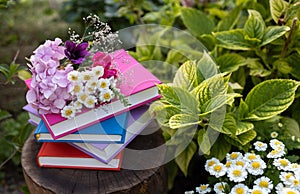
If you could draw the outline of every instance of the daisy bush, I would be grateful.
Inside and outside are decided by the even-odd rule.
[[[118,88],[117,83],[120,79],[119,73],[110,53],[113,51],[113,47],[118,45],[118,34],[110,32],[110,27],[105,23],[101,22],[97,15],[91,15],[83,19],[87,25],[85,32],[82,37],[69,29],[70,39],[64,42],[59,37],[54,40],[47,40],[34,51],[32,56],[28,59],[29,61],[28,65],[32,74],[32,78],[29,90],[26,95],[27,102],[33,107],[37,109],[40,114],[55,113],[61,114],[64,118],[72,118],[84,108],[94,108],[104,103],[108,103],[116,97],[126,104],[127,102]]]
[[[257,141],[252,144],[253,149],[246,153],[236,152],[227,153],[226,158],[222,162],[213,157],[207,160],[205,164],[205,169],[211,176],[209,179],[209,184],[202,184],[193,191],[187,191],[184,193],[206,193],[229,194],[266,194],[270,193],[283,194],[285,193],[290,194],[300,194],[300,165],[296,162],[298,157],[288,156],[287,149],[282,141],[275,139],[271,139],[267,144],[261,141]]]

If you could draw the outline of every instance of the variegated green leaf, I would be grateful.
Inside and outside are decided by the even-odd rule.
[[[262,38],[264,34],[265,26],[266,28],[265,23],[261,15],[258,11],[254,10],[248,10],[249,16],[244,27],[244,29],[247,35],[251,38],[253,38],[262,39]]]
[[[197,116],[198,115],[184,114],[178,114],[171,116],[169,120],[169,124],[170,128],[176,129],[177,128],[181,128],[195,125],[196,126],[201,122]]]
[[[271,15],[273,20],[277,23],[279,22],[279,19],[286,10],[286,9],[288,6],[288,2],[287,2],[284,0],[269,0]]]
[[[188,172],[188,168],[191,160],[195,153],[196,153],[197,149],[197,146],[192,140],[189,145],[184,149],[183,150],[181,146],[179,146],[183,144],[181,144],[177,147],[175,156],[176,154],[177,158],[176,156],[175,161],[185,176],[187,176]]]
[[[199,129],[197,140],[199,148],[199,152],[201,152],[198,154],[204,154],[209,155],[210,153],[211,146],[209,137],[208,136],[207,131],[203,129],[201,129],[200,131]]]
[[[260,46],[263,46],[273,41],[282,36],[291,29],[287,26],[269,26],[266,30],[263,37],[262,42]]]
[[[272,80],[269,80],[262,82],[254,87],[248,94],[244,102],[248,105],[248,113],[245,119],[256,120],[263,120],[274,116],[281,113],[289,107],[292,103],[295,97],[295,92],[300,83],[294,80],[282,79],[276,79]]]
[[[218,138],[213,145],[210,150],[210,155],[215,157],[219,159],[221,162],[226,156],[226,154],[230,152],[231,148],[231,144],[227,142],[224,138],[224,135],[220,134]]]

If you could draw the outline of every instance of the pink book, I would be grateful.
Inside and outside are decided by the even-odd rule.
[[[121,74],[122,78],[121,84],[119,87],[123,95],[125,95],[130,105],[125,107],[118,99],[107,104],[102,105],[98,108],[85,110],[75,116],[74,118],[70,119],[63,118],[60,114],[47,114],[41,115],[41,117],[45,123],[51,134],[54,139],[56,139],[84,128],[88,126],[112,117],[117,115],[123,112],[128,111],[132,109],[153,101],[161,97],[155,84],[161,83],[160,80],[151,73],[139,63],[124,50],[118,50],[112,54],[113,61],[117,66]]]

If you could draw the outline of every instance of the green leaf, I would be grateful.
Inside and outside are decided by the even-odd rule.
[[[231,30],[236,24],[240,16],[242,8],[241,6],[236,6],[226,15],[228,16],[223,17],[220,22],[219,22],[217,27],[218,31],[220,31]]]
[[[248,114],[249,110],[248,106],[244,101],[243,99],[240,99],[240,103],[238,107],[238,110],[237,119],[241,120],[243,118]]]
[[[182,19],[182,20],[184,24],[189,30],[192,34],[196,36],[200,36],[203,34],[210,34],[213,30],[215,27],[215,25],[212,19],[207,16],[208,15],[199,10],[197,10],[193,8],[188,8],[184,7],[181,9]]]
[[[173,82],[174,86],[180,87],[189,91],[193,90],[196,87],[203,81],[203,78],[199,76],[198,69],[198,68],[195,61],[188,61],[181,65],[180,67],[177,71],[174,78]]]
[[[295,53],[291,55],[286,59],[289,64],[292,68],[291,73],[293,76],[299,80],[300,80],[300,65],[299,67],[300,61],[300,54],[296,53]]]
[[[271,15],[273,20],[277,23],[279,22],[279,17],[280,19],[283,15],[283,14],[288,6],[288,2],[287,2],[283,0],[269,0]]]
[[[293,80],[276,79],[272,80],[267,80],[259,84],[252,88],[252,89],[248,94],[244,102],[248,105],[248,113],[245,119],[256,120],[263,120],[274,116],[279,114],[288,108],[292,103],[295,97],[295,92],[299,85],[299,82]]]
[[[244,29],[247,35],[251,38],[253,38],[262,39],[262,38],[264,34],[265,26],[266,28],[265,23],[262,17],[258,11],[252,10],[248,10],[249,16],[249,17],[245,24]]]
[[[178,169],[178,167],[174,161],[173,160],[171,161],[168,163],[167,162],[168,178],[168,188],[170,191],[173,187],[173,184],[175,179],[177,175]]]
[[[232,136],[234,135],[229,136],[225,136],[226,141],[227,141],[233,145],[238,147],[240,146],[244,146],[249,143],[256,137],[256,133],[255,130],[250,130],[238,136]]]
[[[291,29],[287,26],[269,26],[266,30],[262,39],[262,42],[260,46],[263,46],[273,41],[282,36]]]
[[[157,86],[162,96],[162,100],[168,103],[173,106],[182,111],[182,113],[198,113],[198,108],[197,110],[198,104],[198,103],[194,96],[191,95],[188,91],[181,88],[165,84],[161,84]]]
[[[219,131],[230,136],[237,136],[247,132],[253,129],[254,127],[254,125],[252,123],[248,122],[246,122],[238,120],[233,116],[229,114],[227,114],[225,118],[224,123],[222,129],[222,131]]]
[[[206,51],[205,53],[204,51],[202,58],[200,60],[196,62],[197,64],[198,72],[201,74],[197,76],[201,78],[197,78],[201,80],[202,77],[203,80],[215,76],[218,72],[218,68],[216,64],[213,60]]]
[[[179,128],[187,127],[190,126],[197,125],[201,122],[197,116],[198,115],[184,114],[178,114],[174,115],[170,118],[169,123],[170,128],[174,129]]]
[[[219,42],[219,46],[229,49],[236,50],[251,50],[253,46],[253,44],[247,40],[245,38],[245,34],[244,30],[240,29],[235,29],[233,30],[220,32],[212,33]]]
[[[298,122],[296,120],[292,118],[287,117],[283,117],[281,120],[282,124],[289,136],[295,136],[296,138],[300,138],[300,131]]]
[[[269,76],[272,72],[269,70],[265,69],[263,65],[258,61],[254,61],[252,62],[247,65],[250,69],[250,73],[248,73],[252,76],[257,77],[264,77]]]
[[[6,119],[11,117],[12,116],[8,111],[4,110],[1,110],[0,108],[0,121],[2,121]]]
[[[187,176],[188,172],[188,170],[189,164],[192,158],[196,152],[197,150],[197,146],[193,141],[188,145],[189,146],[182,151],[182,149],[179,145],[178,148],[177,146],[176,153],[177,151],[175,161],[185,176]]]
[[[30,73],[26,70],[21,70],[19,71],[18,72],[18,77],[22,80],[26,80],[32,77],[31,73]]]
[[[226,53],[217,58],[217,63],[219,66],[221,72],[232,72],[236,71],[239,67],[245,65],[246,63],[246,62],[245,58],[238,54],[234,53]]]
[[[223,135],[219,135],[218,139],[217,139],[213,145],[210,150],[210,155],[217,158],[221,161],[226,157],[226,154],[230,152],[231,148],[231,144],[229,143],[225,140]]]
[[[156,101],[152,103],[149,109],[150,114],[155,115],[155,117],[159,124],[166,127],[169,127],[169,120],[173,115],[180,114],[181,112],[181,110],[171,105],[165,104],[163,102],[159,101]]]
[[[210,153],[211,146],[209,137],[208,136],[207,131],[203,129],[201,129],[200,131],[199,129],[197,140],[199,148],[199,154],[204,154],[209,155]]]
[[[218,109],[227,104],[232,104],[234,100],[235,97],[239,97],[242,95],[235,93],[229,93],[231,94],[218,95],[213,97],[201,106],[201,110],[205,113],[210,113]]]

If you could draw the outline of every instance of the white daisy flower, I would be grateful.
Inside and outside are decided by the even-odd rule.
[[[261,187],[255,186],[251,189],[249,189],[248,193],[251,194],[266,194],[271,193],[266,190],[259,188]]]
[[[273,150],[267,154],[267,158],[279,158],[285,155],[285,151],[282,149],[275,149]]]
[[[80,103],[84,104],[84,103],[89,95],[88,93],[84,92],[79,92],[81,93],[77,94],[77,98]]]
[[[247,167],[248,172],[253,175],[262,175],[264,172],[265,167],[266,169],[266,163],[261,159],[257,159],[250,161],[249,165]]]
[[[91,80],[87,81],[85,87],[92,88],[94,89],[97,88],[98,84],[98,79],[89,79]]]
[[[288,159],[282,158],[277,158],[279,159],[274,159],[273,164],[275,166],[276,166],[278,170],[286,170],[284,171],[288,170],[288,168],[291,163]]]
[[[227,161],[238,160],[243,158],[243,154],[239,152],[233,152],[231,153],[227,153],[226,155],[226,159]]]
[[[240,183],[236,185],[235,185],[231,190],[230,194],[247,194],[249,190],[249,188],[244,184]]]
[[[276,139],[274,139],[270,140],[270,143],[269,143],[271,147],[275,150],[284,150],[285,146],[282,142]]]
[[[90,95],[85,99],[84,104],[87,108],[94,108],[95,106],[96,101],[96,97],[95,97],[91,95]]]
[[[61,115],[66,118],[70,119],[74,117],[76,113],[76,110],[74,106],[65,106],[61,111]]]
[[[300,191],[300,182],[299,177],[292,177],[292,179],[290,181],[291,185],[289,186],[292,188],[298,189],[296,190]]]
[[[277,138],[278,137],[278,133],[274,131],[270,133],[270,137],[273,138]]]
[[[225,194],[225,190],[227,186],[228,188],[228,184],[225,182],[220,182],[218,183],[217,183],[214,185],[214,189],[215,193],[220,194]]]
[[[216,164],[215,164],[209,169],[209,173],[217,178],[218,178],[225,175],[227,170],[227,169],[224,164],[220,163]]]
[[[288,167],[287,169],[290,171],[293,171],[294,172],[299,170],[300,169],[300,165],[296,163],[291,163]]]
[[[227,168],[228,168],[233,165],[233,161],[226,161],[225,166]]]
[[[202,184],[198,187],[196,187],[196,191],[197,193],[201,193],[202,194],[211,192],[211,187],[210,189],[209,184]]]
[[[228,167],[227,175],[230,180],[231,181],[236,182],[240,182],[245,181],[245,178],[246,180],[248,174],[246,170],[241,166],[232,165],[229,169]]]
[[[252,153],[246,153],[244,157],[244,159],[248,162],[250,162],[254,160],[261,159],[260,155],[259,155]]]
[[[82,81],[85,82],[89,81],[89,80],[93,79],[93,72],[89,70],[88,70],[81,72],[82,76]]]
[[[241,166],[245,168],[247,167],[247,161],[242,158],[243,159],[238,159],[234,161],[232,161],[234,165]]]
[[[259,178],[254,181],[254,184],[259,187],[263,190],[265,190],[269,192],[271,192],[272,188],[273,190],[273,185],[271,180],[267,177],[265,176],[263,176]]]
[[[277,184],[275,188],[276,192],[276,193],[280,194],[284,191],[282,190],[286,187],[281,183]]]
[[[110,83],[109,79],[106,79],[102,78],[98,80],[98,87],[100,91],[104,90],[109,88],[110,84]]]
[[[82,103],[78,102],[80,101],[74,101],[76,102],[72,102],[72,106],[77,110],[81,110],[82,108]]]
[[[114,96],[113,92],[111,91],[113,90],[108,89],[104,89],[106,90],[101,91],[100,96],[99,98],[101,102],[108,102],[112,100]]]
[[[81,82],[77,82],[75,83],[74,83],[72,92],[70,92],[74,95],[77,95],[78,94],[84,90],[84,87],[82,83]]]
[[[280,181],[281,181],[286,185],[290,185],[291,183],[292,178],[293,180],[294,174],[295,173],[290,172],[280,172],[279,179],[280,177]]]
[[[104,72],[104,68],[101,66],[96,66],[92,68],[92,71],[95,77],[99,78],[103,76]]]
[[[268,147],[267,144],[260,141],[256,141],[253,145],[255,146],[255,150],[260,151],[266,151],[267,147]]]
[[[81,81],[81,73],[77,71],[74,70],[74,71],[69,72],[67,76],[67,79],[72,82],[77,82]]]
[[[287,187],[283,188],[282,192],[279,193],[281,194],[300,194],[300,193],[297,189],[293,188],[290,188]]]
[[[213,166],[213,165],[218,164],[221,162],[216,158],[214,156],[213,158],[206,160],[205,167],[205,169],[208,173],[209,171]]]

